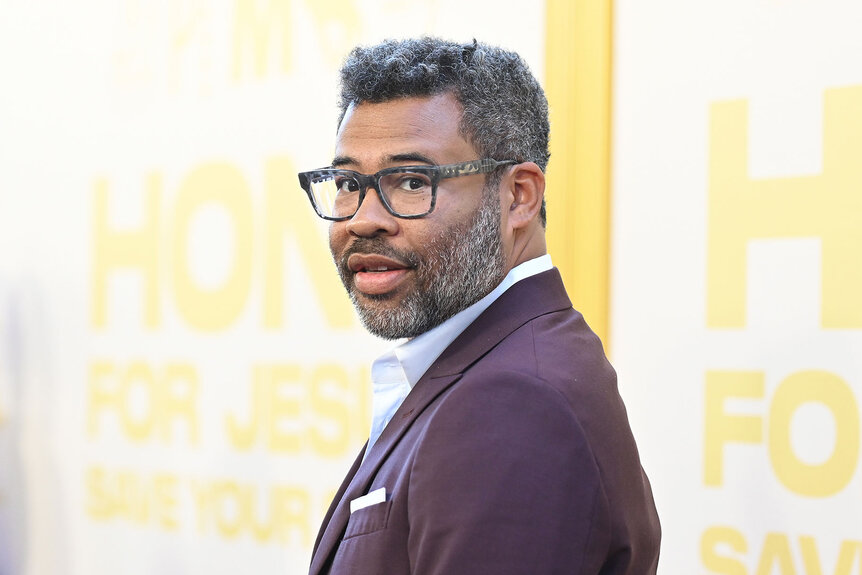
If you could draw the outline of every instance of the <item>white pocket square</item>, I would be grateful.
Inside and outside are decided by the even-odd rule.
[[[385,486],[381,488],[377,489],[355,499],[350,502],[350,513],[352,514],[356,511],[375,504],[386,502],[386,491]]]

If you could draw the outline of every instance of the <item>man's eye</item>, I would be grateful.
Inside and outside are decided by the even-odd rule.
[[[336,181],[336,185],[339,192],[356,192],[360,189],[357,181],[351,178],[343,178]]]
[[[398,188],[404,191],[420,191],[426,188],[429,184],[426,178],[418,176],[407,176],[402,178],[399,182]]]

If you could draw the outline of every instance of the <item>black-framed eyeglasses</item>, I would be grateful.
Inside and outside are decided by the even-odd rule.
[[[322,218],[333,221],[343,221],[353,217],[362,203],[369,188],[373,188],[390,214],[397,217],[409,219],[420,218],[432,212],[435,206],[438,181],[444,179],[490,172],[501,166],[518,163],[512,160],[481,159],[462,163],[438,166],[423,165],[386,168],[372,175],[368,175],[349,170],[325,168],[298,174],[300,184],[307,194],[317,214]]]

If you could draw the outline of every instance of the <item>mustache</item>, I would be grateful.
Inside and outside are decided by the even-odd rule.
[[[347,250],[344,251],[339,259],[338,267],[343,274],[351,274],[347,262],[350,256],[354,254],[374,254],[379,255],[393,259],[403,263],[408,267],[413,268],[417,267],[419,263],[419,257],[413,252],[399,250],[391,246],[382,238],[377,237],[373,238],[359,238],[354,241]]]

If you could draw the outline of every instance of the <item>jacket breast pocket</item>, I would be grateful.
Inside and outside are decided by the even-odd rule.
[[[346,529],[343,539],[345,540],[350,538],[368,534],[385,529],[387,525],[392,504],[391,500],[360,509],[351,514]]]

